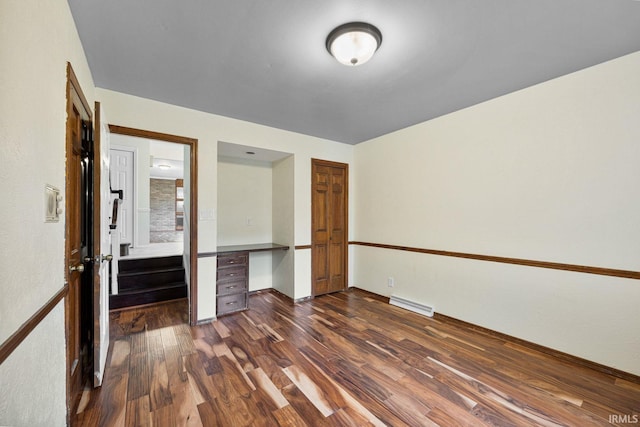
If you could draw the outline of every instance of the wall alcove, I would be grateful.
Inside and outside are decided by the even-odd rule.
[[[250,252],[248,264],[248,292],[273,288],[293,298],[294,262],[294,154],[223,142],[218,142],[217,180],[217,248],[241,245],[274,243],[287,246],[291,250],[264,251]]]

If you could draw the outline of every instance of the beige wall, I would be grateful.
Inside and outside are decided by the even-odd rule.
[[[273,201],[272,223],[273,241],[280,244],[288,245],[291,249],[286,251],[277,251],[272,254],[272,269],[273,273],[272,286],[279,291],[292,297],[295,293],[294,286],[294,262],[295,252],[293,248],[295,240],[294,230],[295,221],[294,196],[295,192],[294,177],[294,156],[290,156],[284,159],[274,162],[273,167],[272,189]]]
[[[272,242],[272,166],[271,162],[218,157],[218,173],[217,240],[218,246]],[[272,254],[268,252],[250,253],[249,262],[249,291],[259,290],[272,287]]]
[[[218,209],[217,143],[221,141],[294,154],[294,227],[295,245],[308,245],[311,240],[311,212],[310,208],[311,158],[317,158],[352,164],[354,147],[349,145],[201,112],[107,90],[96,88],[96,95],[112,124],[184,136],[198,139],[198,206],[200,219],[198,225],[198,252],[215,252],[217,243],[217,221],[201,215]],[[198,260],[198,319],[207,319],[215,316],[215,257],[203,257]],[[311,295],[310,264],[310,251],[302,250],[295,253],[295,281],[292,298],[302,298]]]
[[[357,145],[355,156],[355,240],[433,249],[639,271],[640,267],[640,76],[640,53],[636,53]],[[640,281],[362,247],[354,247],[354,284],[385,296],[392,293],[434,306],[439,312],[632,373],[640,374]],[[395,288],[387,288],[387,277],[396,278]]]
[[[272,242],[272,163],[263,161],[249,161],[238,159],[220,158],[218,162],[218,170],[217,241],[218,245],[233,245]],[[246,224],[249,219],[251,224]]]
[[[64,219],[57,223],[44,223],[44,186],[50,184],[65,192],[66,66],[71,61],[87,100],[93,106],[94,95],[92,78],[66,1],[4,0],[0,4],[0,119],[0,156],[3,160],[0,176],[3,185],[0,258],[0,343],[4,341],[64,286]],[[0,367],[0,425],[23,426],[60,426],[65,424],[65,374],[66,370],[64,305],[61,301]]]

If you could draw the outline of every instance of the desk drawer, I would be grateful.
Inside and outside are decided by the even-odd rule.
[[[247,308],[247,293],[233,294],[232,295],[220,296],[217,297],[217,314],[221,315],[237,311],[243,310]]]
[[[248,253],[242,253],[234,253],[223,255],[219,255],[217,259],[217,268],[224,268],[233,266],[237,265],[248,266]]]
[[[229,281],[221,282],[217,282],[217,295],[220,296],[238,293],[242,293],[247,292],[248,288],[248,284],[246,279],[242,279],[238,280]]]
[[[239,311],[247,308],[247,300],[249,273],[249,252],[244,251],[242,252],[231,252],[219,255],[217,259],[216,289],[217,299],[217,315],[221,315]]]
[[[217,270],[217,282],[229,280],[233,280],[244,279],[246,278],[246,266],[238,266],[236,267],[229,267]]]

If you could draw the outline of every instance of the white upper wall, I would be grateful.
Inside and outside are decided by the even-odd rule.
[[[219,157],[218,164],[218,177],[217,238],[217,246],[272,242],[272,162]],[[249,254],[249,291],[253,291],[272,287],[272,254],[267,252]]]
[[[262,162],[227,158],[220,158],[218,162],[218,206],[217,241],[218,245],[237,245],[255,243],[264,243],[272,241],[272,166],[270,162]]]
[[[9,243],[0,247],[0,279],[2,296],[0,300],[0,342],[9,336],[64,285],[64,213],[59,223],[44,223],[44,184],[50,184],[65,192],[66,81],[67,61],[71,62],[86,98],[93,109],[93,83],[66,0],[48,2],[3,0],[0,6],[0,60],[3,65],[0,80],[0,155],[4,161],[0,173],[4,188],[3,197],[4,210],[0,227],[0,241]]]
[[[355,221],[356,239],[465,252],[506,256],[640,271],[640,166],[640,125],[640,53],[631,55],[474,106],[356,146],[356,166],[359,185],[354,190],[359,213]]]
[[[65,193],[66,78],[67,61],[71,62],[85,96],[93,109],[93,82],[67,2],[63,0],[40,1],[36,0],[1,0],[0,5],[0,119],[0,156],[3,160],[0,177],[3,184],[0,259],[0,343],[4,341],[64,287],[64,242],[65,228],[64,213],[58,223],[44,223],[44,187],[49,183]],[[65,344],[64,303],[60,302],[0,367],[0,425],[60,426],[66,424],[65,389],[66,358]]]
[[[294,280],[295,275],[294,266],[295,251],[293,247],[295,238],[294,233],[294,195],[295,191],[294,174],[294,157],[290,156],[273,163],[272,182],[272,230],[273,242],[291,247],[286,251],[280,251],[272,253],[272,287],[285,294],[294,297],[295,293]]]
[[[368,242],[608,268],[640,271],[640,56],[639,52],[444,116],[355,146],[355,240]],[[363,247],[354,247],[354,284],[380,294],[395,294],[437,307],[436,311],[629,372],[640,374],[640,281],[635,280]],[[387,288],[388,276],[395,276],[396,287]]]

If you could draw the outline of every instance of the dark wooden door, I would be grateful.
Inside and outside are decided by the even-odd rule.
[[[93,367],[92,341],[93,327],[92,301],[93,267],[91,260],[93,215],[92,211],[93,201],[93,157],[91,136],[92,132],[91,113],[70,65],[68,71],[67,98],[66,159],[66,229],[65,258],[66,280],[68,284],[68,294],[65,305],[67,332],[67,400],[70,413],[74,411],[78,403],[85,382],[90,374]]]
[[[347,286],[348,202],[348,164],[312,159],[312,292],[314,296],[332,292],[345,290]]]

